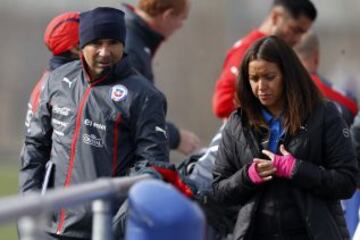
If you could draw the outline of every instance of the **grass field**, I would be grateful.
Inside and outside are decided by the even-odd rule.
[[[18,182],[18,168],[16,164],[3,163],[2,164],[0,160],[0,196],[1,198],[5,196],[17,194]],[[16,240],[17,238],[15,223],[11,223],[4,225],[0,225],[0,239],[3,240]]]

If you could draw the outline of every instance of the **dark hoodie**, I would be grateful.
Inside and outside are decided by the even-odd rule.
[[[125,48],[125,52],[129,54],[129,57],[131,64],[139,74],[143,75],[146,78],[151,82],[154,83],[154,78],[152,66],[152,60],[156,52],[160,45],[165,39],[161,34],[151,29],[145,21],[141,19],[141,17],[136,14],[134,7],[128,4],[124,4],[122,9],[125,13],[125,20],[127,31],[126,41]],[[180,143],[180,135],[179,130],[174,123],[167,121],[166,125],[169,133],[169,145],[171,149],[177,149]]]

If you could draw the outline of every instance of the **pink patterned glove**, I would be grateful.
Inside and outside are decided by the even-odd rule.
[[[279,156],[281,155],[274,155],[273,166],[277,169],[275,173],[276,176],[290,179],[292,175],[295,165],[296,159],[291,155]]]
[[[250,166],[248,170],[248,174],[251,181],[255,184],[260,184],[264,182],[264,181],[259,175],[256,169],[256,164],[254,161]]]

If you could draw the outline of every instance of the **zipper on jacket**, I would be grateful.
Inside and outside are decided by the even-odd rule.
[[[76,146],[80,131],[82,115],[83,115],[83,109],[85,105],[87,99],[89,95],[91,90],[91,86],[89,86],[86,90],[80,102],[80,105],[78,109],[76,118],[74,134],[72,140],[70,152],[70,157],[68,169],[64,185],[65,188],[69,186],[71,183],[72,170],[73,170],[76,152]],[[63,207],[60,211],[59,220],[57,231],[57,234],[60,234],[62,230],[64,224],[65,216],[65,210]]]
[[[118,162],[118,152],[119,132],[119,127],[122,120],[122,117],[120,113],[118,113],[114,125],[114,132],[113,147],[113,151],[112,168],[112,176],[115,176],[116,174],[116,170],[118,165],[117,160]]]
[[[65,188],[69,186],[71,183],[72,171],[73,171],[76,153],[76,147],[79,136],[81,126],[81,122],[83,114],[84,107],[87,101],[87,100],[92,88],[93,87],[97,84],[105,80],[108,76],[108,74],[104,75],[104,76],[90,84],[85,91],[85,92],[81,99],[79,107],[77,113],[75,124],[75,128],[71,144],[70,152],[70,156],[68,169],[64,185]],[[57,230],[56,233],[59,235],[62,231],[65,220],[65,210],[63,207],[60,211]]]

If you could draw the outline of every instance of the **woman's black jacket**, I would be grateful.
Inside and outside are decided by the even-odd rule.
[[[349,237],[339,200],[351,197],[356,187],[357,164],[352,147],[349,129],[333,104],[326,101],[318,105],[313,113],[294,136],[285,136],[284,144],[286,149],[297,159],[292,179],[283,181],[290,181],[293,188],[293,196],[300,211],[307,230],[312,239],[327,240],[348,239]],[[264,185],[256,185],[251,182],[247,173],[248,168],[255,157],[261,157],[260,149],[256,139],[256,132],[249,126],[244,112],[239,108],[231,116],[224,130],[213,172],[214,178],[214,192],[216,201],[227,204],[241,205],[234,232],[234,239],[251,239],[251,231],[249,231]]]

